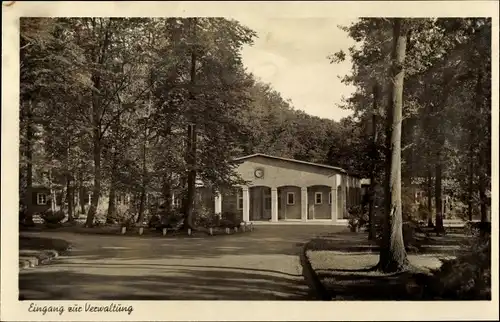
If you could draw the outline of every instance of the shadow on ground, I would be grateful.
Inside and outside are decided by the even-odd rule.
[[[419,241],[414,251],[408,253],[411,266],[408,271],[394,274],[385,274],[372,269],[378,263],[379,249],[375,242],[367,240],[367,234],[346,232],[326,235],[321,237],[315,238],[308,244],[308,256],[318,277],[326,291],[333,300],[361,300],[365,301],[392,300],[424,300],[427,295],[423,287],[429,279],[430,269],[439,267],[441,263],[439,259],[457,255],[460,250],[460,246],[465,244],[471,239],[462,234],[450,234],[443,236],[432,236]]]
[[[171,259],[188,259],[215,258],[227,255],[267,255],[276,254],[297,256],[301,248],[308,239],[313,237],[317,234],[342,231],[345,227],[325,226],[312,226],[307,228],[290,226],[283,226],[279,227],[257,227],[254,231],[223,236],[180,236],[176,238],[161,238],[130,236],[110,235],[92,235],[61,231],[27,232],[22,232],[22,238],[26,239],[33,238],[45,238],[49,235],[54,238],[68,241],[72,246],[71,256],[77,256],[89,260],[99,260],[113,258],[132,260],[153,260],[163,257]]]
[[[244,269],[233,267],[174,265],[158,265],[153,268],[164,273],[168,271],[168,275],[113,275],[91,274],[70,271],[54,272],[38,272],[19,276],[20,300],[175,300],[292,300],[303,299],[308,296],[308,288],[296,281],[302,276],[282,273],[277,271],[250,269]],[[138,268],[133,265],[112,265],[117,272],[122,269]],[[52,283],[57,280],[57,284]]]

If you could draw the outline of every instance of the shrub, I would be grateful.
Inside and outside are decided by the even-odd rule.
[[[491,300],[491,242],[490,238],[480,238],[478,237],[473,239],[470,245],[465,246],[461,255],[454,259],[443,261],[443,265],[437,270],[433,271],[433,275],[427,282],[425,286],[426,292],[425,296],[429,298],[449,300]]]
[[[178,211],[176,210],[172,210],[168,212],[164,210],[158,214],[159,216],[159,222],[156,223],[156,229],[161,230],[164,228],[171,229],[177,229],[181,228],[182,225],[184,220],[184,215]]]
[[[243,221],[240,215],[236,213],[232,212],[225,212],[221,214],[221,219],[218,225],[219,227],[226,228],[236,228],[240,226]]]
[[[481,234],[485,235],[486,234],[491,234],[491,223],[489,222],[474,222],[468,221],[464,226],[464,232],[466,235],[473,236],[477,236]]]
[[[129,229],[135,226],[135,217],[133,213],[129,210],[124,211],[126,212],[120,214],[119,217],[119,222],[121,226],[121,227],[125,227],[128,229]]]
[[[151,228],[156,228],[161,223],[161,219],[160,215],[156,213],[157,214],[152,214],[149,218],[148,223],[148,227]]]
[[[357,231],[364,227],[368,225],[369,221],[368,220],[368,213],[365,207],[358,205],[356,206],[350,207],[348,210],[348,225],[351,231]]]
[[[194,222],[195,226],[203,227],[208,228],[213,228],[219,225],[220,224],[220,220],[219,216],[209,211],[205,208],[201,208],[201,209],[195,211],[194,214]]]
[[[47,210],[41,213],[41,217],[44,221],[46,224],[53,225],[57,225],[61,223],[62,221],[66,216],[64,212],[60,211],[52,212],[52,210]]]

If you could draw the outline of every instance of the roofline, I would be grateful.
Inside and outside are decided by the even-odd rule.
[[[348,174],[347,171],[339,167],[336,167],[322,164],[309,162],[305,161],[280,157],[259,153],[254,153],[256,154],[253,154],[233,159],[233,161],[241,161],[255,157],[259,157],[258,156],[266,158],[297,163],[307,165],[313,166],[330,169],[339,171],[343,173]]]

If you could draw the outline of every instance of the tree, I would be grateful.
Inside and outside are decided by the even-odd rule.
[[[393,21],[393,46],[391,71],[392,81],[392,85],[390,91],[390,98],[387,113],[387,132],[386,139],[389,147],[388,152],[390,155],[386,174],[385,191],[385,209],[384,228],[380,254],[379,268],[386,272],[391,272],[404,270],[408,264],[407,256],[403,240],[402,229],[403,222],[402,215],[401,192],[401,129],[403,105],[403,85],[404,87],[405,60],[408,26],[402,18],[395,18]]]

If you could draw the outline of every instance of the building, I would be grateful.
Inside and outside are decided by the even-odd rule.
[[[221,191],[215,195],[208,189],[199,188],[199,200],[216,213],[230,212],[239,214],[244,221],[251,222],[318,222],[324,222],[342,225],[347,224],[347,208],[361,203],[361,179],[350,175],[344,170],[337,167],[261,154],[254,154],[239,158],[234,161],[238,163],[236,170],[247,184],[239,186],[231,190]]]

